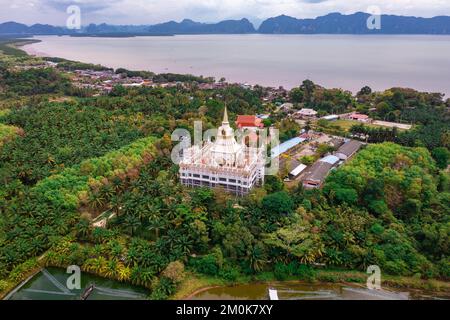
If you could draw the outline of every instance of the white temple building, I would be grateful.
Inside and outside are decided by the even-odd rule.
[[[209,140],[204,142],[202,146],[195,145],[184,150],[182,159],[180,163],[180,179],[182,184],[191,187],[197,187],[222,188],[227,191],[241,196],[247,194],[255,186],[259,186],[264,184],[265,164],[264,147],[252,146],[247,146],[244,142],[238,143],[235,138],[234,131],[229,124],[227,111],[225,108],[224,117],[222,124],[218,129],[216,138],[214,142]]]

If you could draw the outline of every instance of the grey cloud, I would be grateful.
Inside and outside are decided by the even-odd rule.
[[[225,19],[246,17],[257,23],[268,17],[284,14],[300,18],[312,18],[332,12],[352,13],[358,11],[366,11],[369,5],[379,5],[383,13],[421,16],[450,15],[450,1],[446,0],[318,0],[0,0],[0,22],[12,20],[27,23],[43,22],[57,24],[63,23],[67,17],[66,10],[69,5],[79,5],[83,15],[83,23],[99,23],[104,22],[116,24],[128,24],[155,23],[186,18],[204,22],[210,22]]]
[[[105,9],[117,3],[123,2],[120,0],[64,0],[43,0],[42,2],[46,4],[46,5],[59,11],[65,12],[67,8],[71,5],[78,5],[82,10],[82,11],[86,13],[95,12]]]
[[[298,2],[309,3],[319,3],[326,2],[329,0],[301,0]]]

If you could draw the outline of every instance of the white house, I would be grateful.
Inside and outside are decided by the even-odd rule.
[[[294,116],[296,118],[314,118],[317,116],[317,112],[315,110],[307,108],[303,108],[295,113]]]

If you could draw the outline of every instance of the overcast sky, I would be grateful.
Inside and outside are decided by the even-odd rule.
[[[45,23],[57,25],[65,25],[67,17],[66,10],[69,5],[75,4],[80,7],[82,15],[82,24],[96,23],[127,24],[151,24],[173,20],[177,21],[187,18],[203,22],[213,22],[225,19],[238,19],[246,17],[256,24],[266,18],[284,14],[300,18],[311,18],[333,12],[340,12],[346,14],[362,11],[366,11],[369,6],[377,5],[382,13],[428,17],[439,15],[450,15],[450,0],[0,0],[0,22],[15,21],[28,24],[39,23]]]

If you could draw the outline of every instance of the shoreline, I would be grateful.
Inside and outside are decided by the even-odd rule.
[[[18,43],[13,45],[18,49],[23,50],[27,55],[31,56],[40,57],[40,58],[45,57],[50,57],[50,55],[44,52],[40,52],[36,50],[32,47],[33,44],[42,42],[42,40],[34,39],[30,39],[30,42],[22,43]]]
[[[317,284],[332,285],[332,284],[357,288],[366,288],[365,283],[367,280],[367,274],[359,271],[351,270],[317,270],[317,278],[311,282],[301,279],[291,278],[284,280],[277,280],[272,273],[256,275],[250,278],[247,276],[243,276],[234,281],[228,281],[220,278],[192,273],[187,274],[186,278],[182,282],[177,291],[170,299],[173,300],[189,300],[199,294],[211,289],[233,287],[244,285],[269,284],[275,282],[280,283]],[[443,296],[450,297],[450,283],[440,280],[427,280],[417,279],[413,277],[395,276],[385,276],[382,280],[382,290],[389,291],[395,293],[402,292],[402,290],[406,290],[410,293],[414,292],[419,293],[430,293],[437,297]],[[327,281],[327,277],[334,277],[336,281]]]
[[[17,286],[8,292],[7,292],[3,295],[4,296],[0,295],[0,300],[10,300],[11,297],[16,293],[25,285],[35,277],[38,273],[42,271],[43,268],[38,268],[40,269],[33,270],[31,273],[29,277],[24,280]]]
[[[26,277],[17,284],[11,286],[11,284],[4,290],[0,292],[0,301],[3,300],[8,300],[19,290],[36,276],[43,268],[43,266],[39,265],[39,266],[26,272],[21,276]]]
[[[274,282],[282,284],[308,284],[337,285],[365,289],[364,284],[368,275],[362,272],[353,270],[317,270],[317,278],[311,281],[293,278],[289,278],[285,280],[277,280],[272,273],[265,273],[252,276],[242,276],[234,281],[229,281],[221,278],[188,272],[186,277],[180,284],[177,290],[173,296],[169,297],[169,300],[190,300],[202,293],[211,289],[233,287],[245,285],[251,285],[264,284],[269,285]],[[450,283],[440,280],[427,280],[417,279],[413,277],[395,276],[386,276],[382,281],[382,290],[394,293],[405,292],[400,290],[406,290],[411,293],[431,294],[436,297],[442,297],[446,298],[450,296]],[[45,267],[45,264],[41,264],[34,268],[28,271],[24,272],[22,280],[16,285],[11,287],[6,291],[0,292],[0,300],[6,300],[10,297],[28,282]],[[117,281],[131,285],[134,285],[131,282],[121,281],[112,277],[106,277],[96,273],[83,270],[83,272],[106,279]],[[326,278],[331,276],[336,277],[335,281],[327,281]],[[60,265],[54,267],[64,269]],[[142,288],[150,289],[142,285]]]
[[[450,97],[450,92],[444,83],[430,74],[422,80],[422,78],[413,77],[408,73],[394,81],[387,75],[380,73],[375,74],[367,80],[361,78],[357,76],[352,77],[348,68],[343,66],[330,69],[328,77],[323,74],[330,64],[320,65],[305,68],[301,62],[298,66],[301,74],[293,73],[281,65],[280,72],[273,77],[267,76],[274,73],[274,67],[269,61],[261,60],[262,68],[267,65],[267,72],[255,70],[254,61],[248,64],[250,70],[244,71],[239,66],[246,62],[247,56],[241,55],[234,65],[232,60],[229,65],[229,71],[224,73],[223,70],[226,66],[225,62],[220,62],[221,57],[205,60],[208,62],[197,63],[193,51],[184,59],[175,54],[167,57],[160,55],[168,48],[160,44],[158,40],[154,40],[157,47],[162,53],[145,58],[138,63],[132,59],[127,59],[128,53],[122,50],[117,57],[112,56],[108,59],[91,58],[72,50],[70,54],[64,54],[61,48],[57,50],[60,54],[51,54],[47,51],[35,49],[33,45],[26,45],[21,48],[30,55],[38,57],[61,57],[68,60],[94,64],[101,64],[110,68],[124,68],[134,71],[150,71],[159,74],[169,73],[211,76],[217,78],[225,77],[229,83],[249,84],[275,88],[281,86],[288,90],[298,87],[306,78],[328,89],[336,88],[351,92],[354,96],[363,86],[367,85],[375,91],[381,92],[395,87],[410,88],[422,92],[443,93],[446,98]],[[127,39],[135,43],[133,39],[147,37],[132,37],[134,38],[101,38],[113,42],[118,45]],[[198,38],[212,35],[178,35],[192,41]],[[90,40],[96,37],[63,37],[72,44],[70,38],[75,40],[83,38]],[[273,35],[257,34],[258,37],[273,37],[282,39],[284,35]],[[335,35],[311,35],[318,37],[317,39],[327,38]],[[339,75],[339,72],[344,72],[339,80],[331,75]],[[222,36],[256,36],[251,34],[249,35],[217,35]],[[397,36],[390,35],[388,39],[395,40]],[[378,43],[378,48],[383,48],[383,43]],[[344,35],[352,39],[354,35]],[[332,37],[333,41],[340,39]],[[376,66],[383,61],[377,61]],[[317,74],[311,68],[316,68]],[[303,35],[288,35],[292,36],[305,36]],[[50,36],[52,40],[57,36]],[[167,40],[177,44],[179,42]],[[339,50],[342,46],[336,45]],[[318,59],[312,56],[313,61]],[[155,39],[162,37],[149,37]],[[209,49],[214,50],[214,45]],[[40,42],[46,42],[43,38]],[[181,42],[186,40],[182,37]],[[186,47],[177,48],[181,50]],[[308,57],[306,52],[304,57]],[[339,59],[335,62],[339,64]],[[370,72],[369,68],[365,72]],[[167,38],[175,38],[171,36]]]
[[[209,287],[204,287],[197,290],[190,294],[190,295],[183,298],[181,299],[184,300],[190,300],[197,295],[208,290],[218,288],[224,287],[222,286],[207,286]],[[229,286],[224,286],[227,287]]]
[[[278,284],[303,284],[310,285],[308,284],[321,285],[336,285],[356,289],[367,289],[367,287],[359,283],[349,282],[332,282],[316,281],[310,282],[302,280],[288,280],[280,281],[257,281],[237,283],[225,285],[208,286],[202,287],[186,295],[181,297],[177,297],[177,299],[169,299],[172,300],[195,300],[194,298],[198,295],[212,289],[221,288],[231,288],[246,285],[254,285],[263,284],[269,287],[272,283],[276,282]],[[429,291],[424,289],[420,289],[407,287],[396,287],[385,285],[379,290],[382,291],[393,294],[400,294],[405,292],[409,294],[414,293],[421,293],[425,295],[431,294],[436,298],[441,298],[445,299],[450,296],[450,292],[434,291]],[[410,300],[416,300],[415,298]]]

